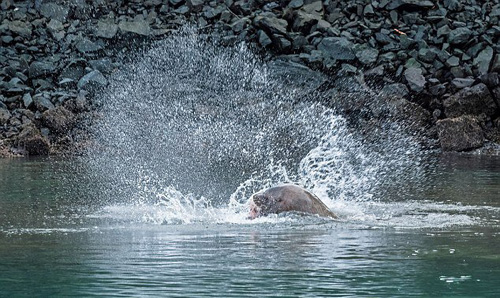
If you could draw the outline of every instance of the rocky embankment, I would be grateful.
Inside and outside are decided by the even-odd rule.
[[[112,1],[24,1],[2,0],[0,18],[0,155],[41,155],[71,151],[85,143],[85,118],[93,110],[92,93],[107,86],[110,74],[119,69],[126,53],[147,42],[164,38],[174,30],[187,23],[195,24],[201,28],[219,32],[227,43],[245,41],[273,58],[301,64],[330,75],[333,102],[343,97],[345,112],[366,108],[374,115],[378,112],[366,102],[349,102],[347,93],[364,92],[381,100],[382,104],[394,107],[389,110],[426,129],[429,136],[435,137],[444,151],[467,151],[492,143],[500,143],[500,88],[499,84],[500,60],[500,1],[450,0],[439,1],[431,0],[326,1],[303,0],[281,1],[231,1],[168,0]]]

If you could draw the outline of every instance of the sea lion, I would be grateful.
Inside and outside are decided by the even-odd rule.
[[[284,212],[291,212],[293,211],[319,215],[325,217],[338,218],[318,197],[298,185],[287,184],[280,186],[272,187],[254,194],[252,196],[250,202],[250,209],[249,218],[254,219],[261,216],[265,216],[271,214],[278,214]]]

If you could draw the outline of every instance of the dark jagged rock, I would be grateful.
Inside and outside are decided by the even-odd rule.
[[[35,97],[34,95],[33,100],[38,111],[44,111],[46,110],[55,108],[54,104],[50,101],[50,99],[45,96],[49,96],[48,95],[44,93],[40,93],[42,94],[35,94]]]
[[[29,68],[29,77],[32,78],[37,78],[41,76],[46,76],[51,75],[55,73],[56,67],[53,63],[47,62],[36,61],[32,63],[31,64]]]
[[[484,135],[477,118],[473,116],[464,115],[459,117],[440,120],[438,120],[436,124],[437,126],[439,139],[441,144],[441,148],[445,151],[462,151],[469,150],[481,147],[484,143]]]
[[[448,35],[448,42],[451,44],[461,44],[465,43],[469,41],[471,36],[472,36],[472,31],[468,28],[464,27],[460,27],[451,31]]]
[[[355,54],[353,50],[353,44],[347,38],[341,37],[326,37],[318,44],[317,48],[322,52],[324,56],[337,60],[346,61],[351,61],[356,58]]]
[[[277,18],[273,13],[263,13],[255,17],[254,22],[257,27],[262,29],[271,34],[279,34],[285,36],[287,35],[287,29],[288,23],[286,20]]]
[[[483,113],[489,116],[495,115],[498,108],[486,85],[481,83],[472,87],[468,87],[461,90],[444,101],[443,104],[446,116],[452,118],[467,114],[472,115],[478,115]]]
[[[23,129],[16,138],[15,142],[17,146],[23,150],[29,155],[48,155],[50,151],[50,146],[49,142],[46,137],[42,136],[40,130],[33,125],[29,125],[23,128]]]
[[[7,109],[0,107],[0,126],[7,124],[7,123],[11,116],[11,114]]]

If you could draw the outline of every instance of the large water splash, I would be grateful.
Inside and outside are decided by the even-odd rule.
[[[422,183],[424,154],[415,140],[394,123],[382,124],[368,140],[348,125],[345,119],[334,111],[304,97],[316,91],[311,87],[289,80],[285,82],[274,75],[274,69],[258,59],[244,44],[232,47],[221,47],[216,38],[197,34],[196,30],[188,29],[152,46],[150,50],[137,54],[129,65],[113,77],[111,86],[100,98],[102,118],[91,128],[99,148],[93,148],[86,157],[95,180],[96,197],[107,203],[100,216],[122,217],[147,222],[166,223],[206,221],[244,221],[249,195],[263,188],[285,182],[297,182],[312,190],[336,212],[346,217],[357,218],[385,216],[367,213],[366,203],[411,199],[410,194],[404,191],[413,185]]]

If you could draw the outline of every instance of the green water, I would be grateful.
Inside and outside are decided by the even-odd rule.
[[[348,215],[338,222],[306,218],[278,219],[265,222],[200,220],[192,223],[160,224],[143,218],[135,206],[123,206],[103,212],[107,203],[86,195],[78,183],[81,173],[67,166],[71,161],[48,159],[0,159],[0,297],[138,296],[219,297],[269,296],[292,297],[348,296],[405,297],[412,296],[435,297],[500,297],[500,159],[468,156],[441,157],[431,183],[421,192],[422,202],[389,201],[381,207],[376,204],[358,207],[387,209],[388,215],[367,219]]]

